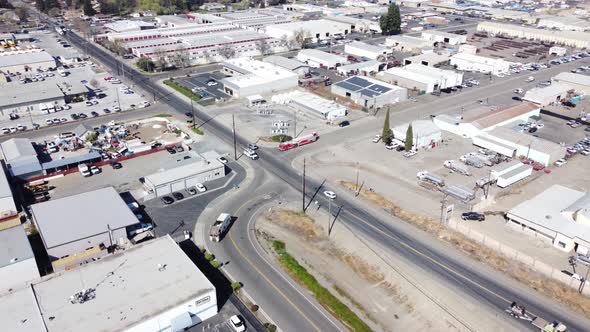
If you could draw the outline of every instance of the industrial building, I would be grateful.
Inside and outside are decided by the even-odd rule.
[[[459,45],[467,42],[467,35],[460,35],[446,32],[442,31],[429,30],[427,31],[423,31],[421,34],[422,39],[433,42],[432,46],[437,46],[442,43],[449,45]]]
[[[375,45],[370,44],[362,42],[351,42],[353,43],[345,44],[344,53],[351,55],[369,59],[373,60],[377,60],[378,58],[386,56],[391,53],[390,49],[386,47]]]
[[[127,228],[140,222],[112,186],[100,189],[32,205],[31,206],[32,221],[39,233],[50,260],[55,261],[62,258],[75,256],[93,248],[103,249],[116,245],[124,245],[127,241]]]
[[[398,140],[405,142],[408,128],[410,124],[412,125],[413,141],[413,148],[424,148],[433,147],[442,140],[442,136],[441,129],[434,125],[431,120],[417,120],[410,123],[406,123],[392,128],[393,137]]]
[[[6,290],[23,287],[31,281],[40,277],[39,272],[33,251],[23,226],[19,225],[18,226],[3,230],[0,230],[0,293]]]
[[[407,89],[392,85],[367,77],[354,76],[336,83],[331,86],[331,92],[336,95],[349,98],[361,107],[372,108],[380,108],[387,104],[398,103],[407,99]]]
[[[573,92],[574,90],[573,86],[568,83],[560,82],[555,83],[544,87],[536,87],[531,89],[526,92],[522,99],[526,101],[531,102],[537,104],[541,106],[547,106],[560,101],[568,96],[569,92]]]
[[[532,117],[540,115],[540,107],[531,103],[522,103],[516,105],[507,107],[492,111],[485,107],[469,110],[460,114],[453,115],[443,114],[434,117],[433,122],[441,129],[462,137],[470,138],[500,126],[518,122],[522,123],[526,122]]]
[[[20,224],[20,218],[17,218],[18,211],[14,200],[12,190],[6,174],[3,168],[0,168],[0,230],[1,230],[14,225],[14,223]],[[13,219],[18,219],[14,221]]]
[[[47,52],[40,49],[29,49],[25,51],[7,52],[0,52],[0,72],[5,74],[16,73],[24,74],[28,72],[32,72],[37,73],[37,70],[41,70],[56,69],[56,62],[53,56]]]
[[[565,155],[565,148],[556,143],[529,135],[523,133],[517,129],[511,128],[507,127],[497,127],[491,130],[480,133],[472,138],[472,143],[477,146],[488,149],[497,153],[513,158],[519,158],[521,157],[535,161],[545,166],[548,166]]]
[[[502,59],[491,58],[465,53],[458,53],[450,57],[450,64],[454,66],[459,70],[476,72],[487,73],[494,75],[505,74],[509,72],[510,68],[510,63]]]
[[[224,74],[233,76],[222,80],[224,92],[234,97],[239,98],[257,94],[271,93],[296,87],[298,86],[298,74],[273,64],[250,58],[239,58],[224,61],[222,71]]]
[[[425,53],[405,58],[403,61],[403,65],[418,64],[426,66],[435,67],[448,63],[451,60],[449,55],[440,54],[433,52],[428,52],[430,53]]]
[[[274,38],[280,39],[293,40],[298,33],[302,32],[306,38],[313,42],[317,42],[321,40],[328,40],[333,37],[347,36],[351,32],[349,24],[323,19],[317,20],[299,21],[290,23],[273,25],[267,26],[265,32],[268,35]]]
[[[372,20],[360,18],[349,16],[327,16],[325,19],[338,22],[346,24],[349,24],[351,32],[370,33],[381,33],[382,31],[379,22]]]
[[[6,331],[86,332],[113,331],[181,331],[216,315],[218,311],[216,289],[168,234],[167,235],[113,254],[74,270],[58,272],[33,282],[31,286],[0,295],[0,309],[4,313],[0,318],[0,323]]]
[[[419,64],[412,64],[402,67],[394,67],[378,74],[378,78],[389,83],[409,89],[430,93],[434,91],[451,87],[460,86],[463,81],[463,73],[456,72],[451,70],[444,70]]]
[[[143,184],[144,188],[147,192],[149,198],[159,197],[171,194],[173,192],[184,190],[188,188],[193,187],[198,183],[205,183],[225,176],[225,165],[216,158],[201,156],[196,153],[190,153],[184,163],[180,163],[177,167],[172,168],[146,176]]]
[[[566,31],[539,29],[517,25],[492,22],[480,22],[477,27],[477,31],[498,35],[504,35],[510,37],[546,42],[551,42],[562,45],[584,49],[590,48],[590,33],[577,31]]]
[[[272,56],[264,57],[263,61],[283,68],[291,71],[297,73],[299,77],[303,77],[310,72],[310,66],[306,64],[295,59],[289,58],[282,56],[274,55],[270,55]]]
[[[590,76],[575,73],[567,72],[562,72],[552,78],[553,83],[561,83],[569,85],[578,92],[588,95],[590,95]]]
[[[534,197],[521,203],[509,211],[505,217],[524,233],[552,244],[556,248],[564,252],[569,252],[573,250],[583,255],[588,255],[590,248],[590,194],[556,184]]]
[[[26,138],[13,138],[1,143],[0,142],[0,147],[2,151],[2,156],[7,166],[9,174],[14,177],[25,178],[29,178],[27,177],[42,175],[42,168],[37,157],[37,153],[30,140]]]
[[[201,24],[209,24],[213,23],[217,24],[222,23],[230,23],[241,28],[250,30],[263,32],[267,26],[290,23],[294,20],[304,16],[299,13],[291,12],[274,7],[267,7],[241,11],[231,11],[213,14],[193,13],[188,13],[186,17],[195,22]]]
[[[152,29],[157,28],[153,22],[149,22],[138,20],[120,20],[109,23],[104,24],[104,28],[105,28],[111,32],[116,33],[126,32],[137,31]]]
[[[590,21],[580,18],[573,16],[557,16],[552,15],[539,18],[537,25],[537,27],[541,28],[562,30],[567,31],[586,31],[590,30]]]
[[[370,60],[368,61],[358,62],[340,66],[337,69],[338,74],[345,76],[356,75],[367,76],[372,75],[377,73],[387,65],[376,60]]]
[[[320,50],[312,49],[305,49],[298,52],[297,57],[298,60],[307,64],[311,67],[315,68],[322,67],[330,69],[335,68],[339,66],[347,63],[347,58],[334,54],[325,52]]]
[[[348,115],[347,114],[347,110],[344,106],[311,93],[297,90],[282,94],[274,95],[271,99],[273,103],[282,104],[286,104],[300,111],[303,111],[309,114],[320,117],[322,119],[331,120]]]
[[[420,54],[423,50],[432,48],[432,43],[421,38],[402,35],[396,35],[392,36],[388,36],[385,40],[385,46],[394,48],[393,50],[413,53],[414,54]]]

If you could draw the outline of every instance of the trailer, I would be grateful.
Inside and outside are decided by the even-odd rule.
[[[465,165],[454,160],[447,160],[443,163],[444,167],[445,167],[453,171],[461,174],[467,176],[471,176],[471,174]]]
[[[444,191],[444,193],[461,201],[465,203],[469,202],[475,198],[475,193],[474,191],[460,186],[454,185],[447,187]]]
[[[521,163],[519,166],[509,171],[498,176],[497,183],[498,187],[504,188],[513,184],[531,175],[533,170],[533,166]]]
[[[460,161],[466,164],[467,165],[472,166],[477,168],[481,168],[485,166],[485,162],[476,156],[471,154],[467,154],[460,157]]]
[[[229,228],[231,221],[231,215],[225,213],[221,213],[215,222],[211,227],[209,236],[211,241],[215,242],[219,242],[222,238]]]
[[[417,173],[417,177],[421,182],[425,182],[430,183],[439,187],[444,187],[445,185],[445,180],[440,177],[434,174],[430,173],[426,171],[422,171]]]
[[[318,133],[313,132],[313,133],[308,135],[302,136],[287,142],[279,144],[278,148],[279,148],[280,151],[286,151],[297,147],[315,142],[319,137]]]
[[[568,331],[566,325],[562,324],[563,323],[557,321],[551,322],[549,322],[539,317],[535,317],[531,322],[531,324],[539,329],[539,331],[544,332],[564,332]]]

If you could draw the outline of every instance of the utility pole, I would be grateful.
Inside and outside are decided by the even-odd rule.
[[[330,235],[331,218],[332,217],[331,212],[331,205],[332,199],[328,199],[329,203],[329,209],[327,230],[328,234],[328,238]]]
[[[121,110],[120,103],[120,101],[118,89],[115,89],[117,97],[117,103],[119,110]]]
[[[193,128],[196,128],[195,112],[193,102],[192,96],[190,99],[191,105],[192,120]]]
[[[444,193],[443,198],[441,201],[441,207],[440,222],[441,224],[445,224],[446,222],[445,213],[447,201],[447,195],[445,194]]]
[[[234,155],[234,159],[236,160],[238,159],[237,156],[236,137],[235,122],[234,114],[232,114],[232,129],[233,137]]]
[[[297,136],[297,117],[296,110],[294,110],[294,133],[293,138],[296,138]]]
[[[303,172],[302,191],[302,210],[305,214],[305,203],[306,177],[306,160],[304,156],[303,165]]]
[[[359,170],[358,161],[357,163],[356,177],[355,188],[355,196],[357,196],[356,192],[360,191],[359,190]]]

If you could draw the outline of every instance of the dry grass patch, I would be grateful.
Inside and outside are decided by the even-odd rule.
[[[265,215],[265,218],[269,221],[277,224],[297,234],[301,234],[307,241],[317,241],[321,235],[321,231],[315,224],[314,220],[302,212],[297,212],[289,210],[273,210]]]
[[[590,315],[590,298],[578,293],[576,289],[569,287],[558,281],[547,277],[523,265],[516,262],[486,246],[468,238],[461,233],[444,227],[432,219],[406,211],[376,192],[362,189],[360,195],[365,199],[381,207],[392,215],[417,226],[421,229],[437,236],[464,252],[473,258],[500,271],[538,291],[588,316]],[[339,181],[341,186],[351,191],[355,192],[355,183],[348,181]]]

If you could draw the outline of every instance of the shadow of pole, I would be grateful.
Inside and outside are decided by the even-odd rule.
[[[326,179],[324,179],[321,183],[316,189],[312,196],[310,198],[305,207],[304,212],[306,211],[314,200],[317,195],[323,186],[326,181]]]

